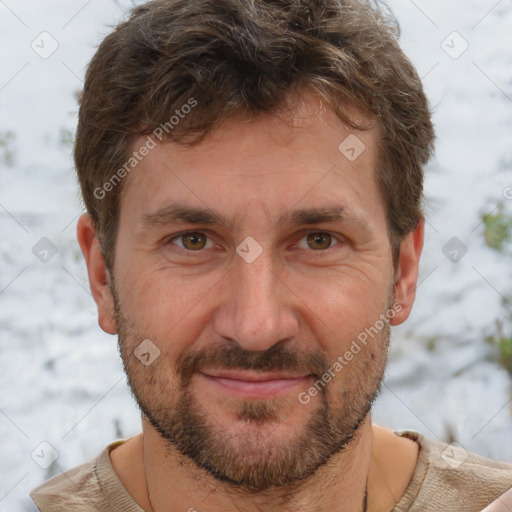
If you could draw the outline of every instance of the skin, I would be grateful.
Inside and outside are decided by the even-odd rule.
[[[181,388],[175,365],[186,354],[233,346],[247,353],[263,353],[278,345],[300,354],[321,354],[330,365],[350,348],[352,341],[395,303],[402,305],[389,322],[395,326],[407,320],[414,301],[423,238],[423,221],[402,242],[397,268],[393,268],[384,207],[375,179],[377,135],[374,130],[356,134],[367,149],[352,163],[337,148],[352,131],[340,123],[313,95],[305,95],[291,120],[268,115],[253,119],[234,118],[226,121],[201,144],[187,148],[170,142],[153,149],[125,179],[113,274],[108,273],[90,217],[84,214],[78,222],[78,239],[86,260],[92,293],[98,306],[99,324],[108,333],[120,332],[125,364],[132,386],[152,411],[176,411]],[[140,508],[162,512],[167,510],[284,511],[289,510],[359,512],[368,477],[369,511],[390,511],[406,489],[417,461],[417,444],[373,424],[367,412],[352,441],[315,472],[296,482],[255,492],[220,481],[175,449],[143,415],[143,432],[110,453],[115,471]],[[326,386],[327,393],[314,395],[306,405],[296,399],[315,382],[308,375],[278,396],[252,397],[227,389],[196,371],[189,382],[190,398],[211,428],[223,433],[214,440],[227,454],[256,464],[267,451],[278,454],[301,435],[323,402],[340,422],[351,416],[355,398],[362,399],[378,387],[387,358],[388,332],[383,328]],[[190,206],[213,209],[233,222],[229,227],[185,223],[148,226],[143,217],[177,200]],[[342,203],[348,213],[344,219],[318,224],[290,225],[277,219],[296,208],[322,207]],[[133,356],[133,350],[147,337],[160,349],[160,357],[147,368]],[[186,230],[208,234],[208,245],[198,257],[177,235]],[[240,407],[253,400],[274,414],[261,421],[241,421]],[[257,241],[263,252],[249,264],[234,251],[248,235]],[[310,233],[328,233],[329,247],[320,249],[306,236]],[[116,316],[112,287],[119,303]]]

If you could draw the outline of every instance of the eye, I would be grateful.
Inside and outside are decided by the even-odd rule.
[[[304,236],[301,240],[306,240],[306,247],[299,242],[298,246],[302,248],[306,248],[312,249],[315,251],[325,251],[333,246],[332,242],[339,240],[328,232],[310,232]]]
[[[189,231],[174,235],[165,241],[165,245],[177,246],[184,251],[191,253],[202,254],[204,251],[213,247],[215,243],[205,233],[197,231]],[[310,249],[315,252],[325,252],[332,247],[338,242],[343,241],[341,237],[336,237],[328,232],[316,232],[310,232],[301,238],[297,246],[303,249]]]
[[[176,245],[181,248],[190,252],[200,252],[205,249],[213,247],[213,243],[206,234],[196,231],[190,231],[179,234],[167,239],[166,243]],[[181,241],[181,244],[173,242],[176,240]]]

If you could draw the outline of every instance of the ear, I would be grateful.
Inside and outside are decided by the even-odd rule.
[[[110,334],[115,334],[117,330],[114,319],[114,302],[110,286],[111,286],[110,276],[96,231],[93,224],[92,217],[88,214],[84,214],[78,219],[77,232],[77,238],[86,262],[91,292],[97,306],[98,312],[98,321],[101,328],[106,332]]]
[[[424,219],[422,216],[416,228],[403,239],[400,245],[400,249],[398,265],[394,277],[394,302],[401,305],[401,309],[397,313],[390,321],[390,325],[398,325],[404,322],[409,316],[415,299],[417,282],[419,271],[419,263],[424,241]]]

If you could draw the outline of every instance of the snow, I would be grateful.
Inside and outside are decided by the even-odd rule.
[[[82,210],[69,145],[61,143],[61,130],[74,131],[77,110],[74,95],[80,88],[84,70],[96,46],[129,7],[131,2],[68,1],[24,2],[12,0],[0,3],[0,31],[3,51],[0,79],[0,132],[14,131],[14,167],[0,166],[0,326],[0,511],[14,511],[19,498],[51,475],[95,457],[113,438],[130,436],[140,431],[139,415],[128,390],[117,351],[117,339],[102,332],[97,324],[95,307],[88,288],[85,267],[75,236],[76,219]],[[427,217],[426,238],[415,307],[408,322],[393,331],[391,359],[382,393],[375,407],[374,420],[390,428],[418,430],[431,438],[445,440],[451,435],[466,449],[512,463],[511,377],[497,362],[496,351],[483,338],[495,330],[495,320],[510,315],[511,307],[502,304],[502,298],[512,295],[512,269],[508,255],[499,254],[485,246],[480,214],[491,211],[502,200],[509,212],[512,206],[502,192],[512,185],[512,80],[510,64],[512,55],[512,4],[493,0],[419,1],[393,0],[390,4],[402,27],[401,43],[420,73],[433,108],[437,135],[437,153],[426,174]],[[56,462],[47,469],[40,468],[30,455],[43,441],[51,444],[59,454]],[[45,31],[59,44],[57,51],[44,60],[30,46]],[[59,251],[48,263],[39,262],[31,248],[43,237],[48,237]],[[450,262],[441,249],[454,236],[467,246],[469,252],[457,263]],[[470,45],[456,60],[444,52],[462,50],[465,42]]]

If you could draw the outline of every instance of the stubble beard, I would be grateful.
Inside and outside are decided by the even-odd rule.
[[[176,451],[192,461],[215,479],[248,493],[258,493],[273,488],[293,487],[323,466],[336,454],[347,450],[369,412],[380,391],[387,361],[387,351],[390,339],[389,324],[356,356],[359,360],[354,364],[360,377],[352,375],[352,389],[341,390],[337,381],[343,382],[345,368],[319,391],[317,408],[309,413],[309,419],[283,442],[272,438],[271,424],[278,430],[294,407],[304,407],[295,396],[262,400],[248,399],[237,402],[237,420],[247,422],[246,433],[231,434],[216,421],[198,401],[191,387],[192,378],[202,367],[264,370],[269,371],[287,370],[310,373],[319,378],[330,368],[325,356],[319,353],[298,354],[277,344],[267,351],[247,351],[238,346],[219,346],[199,352],[187,353],[177,361],[175,370],[180,384],[174,385],[168,380],[169,370],[163,367],[164,358],[160,357],[149,366],[144,366],[133,354],[134,350],[143,339],[129,323],[123,314],[113,285],[115,312],[120,354],[132,393],[141,411],[155,430],[167,444],[169,453]]]

